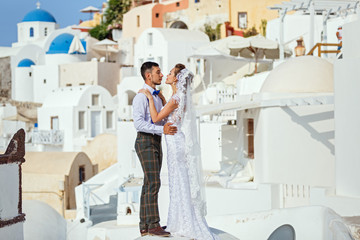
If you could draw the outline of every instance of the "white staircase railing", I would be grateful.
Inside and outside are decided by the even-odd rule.
[[[88,180],[84,183],[80,185],[75,188],[75,192],[77,211],[77,218],[85,218],[89,219],[90,213],[90,207],[96,205],[100,205],[109,203],[110,196],[117,194],[119,188],[120,182],[123,181],[120,175],[119,163],[117,163],[99,173]]]
[[[33,131],[32,132],[32,142],[36,144],[59,145],[63,145],[64,143],[64,132],[61,130],[35,130]]]
[[[84,183],[83,186],[83,201],[84,211],[85,217],[89,219],[90,217],[90,198],[94,198],[104,203],[105,205],[105,202],[93,191],[104,185],[102,184],[88,184]]]

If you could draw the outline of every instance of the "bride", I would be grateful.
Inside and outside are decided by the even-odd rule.
[[[219,239],[216,235],[211,232],[205,219],[206,209],[202,184],[202,175],[200,153],[200,148],[197,141],[197,135],[194,110],[192,105],[191,92],[191,83],[194,75],[182,64],[178,64],[170,71],[165,83],[171,85],[173,94],[169,101],[159,113],[156,110],[151,93],[146,89],[142,89],[138,92],[145,94],[149,101],[150,114],[153,122],[158,122],[166,118],[178,128],[178,132],[174,135],[165,135],[167,147],[167,159],[169,183],[170,199],[167,227],[166,230],[171,232],[174,235],[183,236],[198,240],[204,240]]]

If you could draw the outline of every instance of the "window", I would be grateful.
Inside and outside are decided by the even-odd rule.
[[[178,2],[176,2],[176,7],[179,7],[180,5],[180,3]]]
[[[79,86],[84,86],[86,84],[84,83],[79,83]]]
[[[157,18],[159,18],[159,13],[156,13],[155,16]]]
[[[163,58],[161,57],[157,57],[157,62],[159,65],[160,69],[162,69],[163,62]]]
[[[140,17],[141,16],[137,15],[137,27],[140,27]]]
[[[196,69],[195,73],[200,75],[201,71],[200,70],[201,66],[201,62],[200,59],[197,59],[196,62]]]
[[[153,45],[153,34],[152,33],[148,33],[147,38],[148,36],[148,45],[151,46]]]
[[[71,87],[73,85],[69,83],[68,84],[67,82],[66,87]]]
[[[83,165],[81,166],[79,166],[79,184],[80,184],[85,181],[85,166]]]
[[[238,15],[238,28],[242,29],[246,29],[247,27],[247,12],[239,12]]]
[[[54,130],[59,130],[59,120],[58,116],[52,116],[51,119],[51,129]]]
[[[46,27],[44,30],[44,36],[47,36],[48,30]]]
[[[85,112],[83,111],[79,111],[78,114],[78,129],[81,130],[85,129]]]
[[[113,111],[107,111],[106,114],[106,128],[109,129],[113,128]]]
[[[34,37],[34,30],[32,26],[30,29],[30,37]]]
[[[32,75],[32,72],[29,72],[29,77],[33,76]]]
[[[92,106],[98,106],[99,104],[99,95],[97,94],[93,94],[92,97]]]
[[[46,79],[45,80],[44,78],[43,83],[46,84]]]
[[[254,123],[253,119],[246,119],[246,134],[247,142],[247,157],[253,159],[254,159]]]

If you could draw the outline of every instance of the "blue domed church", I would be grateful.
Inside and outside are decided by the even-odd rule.
[[[33,10],[26,14],[22,21],[23,22],[18,23],[18,43],[14,44],[18,46],[30,43],[36,41],[43,40],[53,32],[60,27],[57,23],[54,16],[46,10],[40,9],[40,4],[38,4],[37,9]]]
[[[17,24],[18,32],[18,41],[12,44],[12,47],[9,52],[9,61],[11,68],[11,74],[5,79],[11,79],[7,86],[11,86],[11,89],[6,90],[10,93],[6,96],[14,100],[42,103],[46,95],[59,87],[59,66],[62,64],[68,64],[85,61],[87,60],[86,41],[82,38],[86,37],[78,30],[75,30],[69,27],[60,29],[55,17],[49,12],[40,8],[40,3],[37,3],[37,8],[27,13],[24,17],[21,22]],[[71,47],[72,45],[78,47]]]

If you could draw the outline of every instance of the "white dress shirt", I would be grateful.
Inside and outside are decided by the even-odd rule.
[[[134,97],[132,107],[133,105],[133,118],[135,127],[138,132],[143,132],[160,135],[161,136],[163,132],[163,126],[166,121],[164,120],[156,123],[152,123],[150,112],[149,103],[147,98],[144,93],[139,93]],[[161,98],[156,95],[152,95],[153,97],[156,110],[159,113],[163,106]],[[153,93],[154,89],[148,85],[144,84],[143,88],[149,90],[151,94]]]

